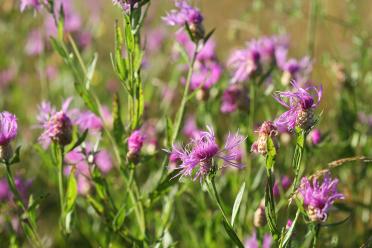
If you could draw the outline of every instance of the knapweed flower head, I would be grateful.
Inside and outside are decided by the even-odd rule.
[[[282,78],[281,80],[284,85],[286,85],[293,80],[302,85],[306,83],[307,83],[310,74],[312,70],[312,62],[310,58],[309,57],[305,57],[300,60],[297,60],[292,58],[287,61],[278,64],[280,68],[283,72]]]
[[[0,159],[7,160],[8,160],[12,157],[13,153],[12,148],[9,143],[16,137],[18,129],[17,119],[15,115],[6,111],[0,113]]]
[[[72,122],[70,118],[67,113],[67,110],[72,99],[70,98],[63,103],[61,110],[57,112],[53,106],[48,102],[42,102],[39,106],[39,113],[37,119],[39,123],[39,127],[43,129],[43,132],[39,138],[39,142],[43,145],[44,148],[47,148],[51,142],[55,142],[63,146],[67,145],[71,142],[72,138]]]
[[[220,110],[223,113],[230,113],[234,112],[239,109],[248,109],[249,105],[249,98],[247,94],[248,93],[246,88],[241,84],[230,84],[225,90],[222,96],[222,101],[221,105]]]
[[[246,239],[244,243],[244,248],[259,248],[259,240],[258,242],[256,231],[254,230],[251,236]],[[270,234],[265,234],[263,238],[262,248],[270,248],[272,244],[272,238]]]
[[[322,96],[322,87],[309,86],[304,88],[300,87],[296,81],[292,81],[292,85],[295,91],[277,92],[275,98],[279,103],[289,110],[282,114],[279,118],[275,120],[275,124],[279,131],[292,131],[295,127],[299,127],[305,130],[309,130],[315,123],[314,111],[319,104]]]
[[[258,139],[252,144],[251,148],[251,152],[253,152],[257,154],[266,155],[268,151],[267,144],[268,139],[271,138],[274,143],[275,146],[278,147],[278,143],[277,142],[276,137],[278,133],[277,128],[272,121],[265,121],[256,132],[258,133]]]
[[[39,10],[41,9],[42,5],[42,1],[38,0],[21,0],[20,3],[20,11],[22,12],[27,8],[32,8],[38,11]]]
[[[171,10],[163,19],[165,23],[171,26],[179,26],[182,28],[187,25],[192,34],[193,38],[197,40],[204,37],[204,29],[202,23],[203,17],[200,11],[196,8],[190,5],[188,0],[179,0],[174,2],[177,9]]]
[[[92,112],[87,110],[83,111],[82,111],[78,109],[74,109],[70,111],[69,112],[69,117],[70,115],[73,123],[73,124],[79,127],[81,131],[87,130],[97,132],[101,131],[103,128],[103,123],[100,117],[99,117],[95,114]]]
[[[223,166],[233,166],[239,168],[243,166],[238,162],[239,158],[239,154],[236,152],[236,148],[244,141],[244,138],[238,134],[233,135],[229,134],[225,144],[222,148],[217,144],[213,128],[207,127],[208,131],[202,131],[199,136],[191,139],[190,143],[183,147],[176,145],[173,146],[173,150],[176,156],[178,156],[182,163],[176,168],[180,170],[180,175],[185,176],[194,176],[194,181],[198,178],[202,179],[210,173],[216,164],[214,164],[218,158],[223,161]]]
[[[132,132],[128,139],[128,151],[127,158],[130,160],[136,160],[141,150],[145,140],[145,136],[142,134],[141,130],[136,130]]]
[[[340,199],[344,199],[344,195],[338,192],[337,189],[338,180],[330,178],[330,173],[325,174],[322,183],[315,177],[310,181],[305,177],[302,178],[301,183],[298,190],[299,197],[302,198],[305,207],[307,211],[309,217],[311,221],[318,222],[322,222],[326,221],[329,209],[333,205],[334,201]]]
[[[261,56],[258,45],[256,41],[251,41],[253,42],[249,42],[245,48],[236,50],[232,53],[227,62],[227,66],[231,69],[233,73],[231,81],[232,83],[243,82],[249,80],[260,68],[260,60]]]
[[[240,82],[244,82],[248,80],[252,77],[256,75],[263,68],[271,65],[272,66],[283,63],[285,60],[288,48],[288,40],[286,36],[273,36],[269,37],[263,37],[259,39],[250,40],[243,49],[238,49],[233,52],[228,60],[227,65],[232,71],[233,75],[231,81],[233,83]]]

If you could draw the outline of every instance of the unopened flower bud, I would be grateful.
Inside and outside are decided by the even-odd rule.
[[[141,149],[143,145],[144,139],[144,137],[139,130],[137,130],[133,132],[128,139],[128,149],[127,158],[128,160],[133,162],[136,163],[138,162],[138,156]]]
[[[265,206],[263,201],[262,200],[259,206],[256,210],[254,214],[254,226],[258,228],[266,225],[267,221],[265,213]]]
[[[16,137],[18,128],[16,116],[8,112],[5,111],[0,113],[0,158],[6,161],[10,159],[13,155],[12,146],[11,148],[10,142]]]

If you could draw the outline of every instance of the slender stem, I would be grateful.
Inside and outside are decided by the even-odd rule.
[[[196,43],[192,59],[189,66],[189,70],[187,76],[186,83],[180,107],[177,114],[174,127],[175,127],[173,133],[171,141],[172,145],[174,143],[179,133],[180,128],[185,112],[186,105],[188,98],[190,85],[192,74],[193,74],[194,66],[198,52],[198,46]]]
[[[249,128],[249,132],[251,129],[251,133],[249,134],[253,134],[254,130],[254,126],[255,112],[255,101],[256,89],[256,85],[255,81],[252,81],[250,84],[250,93],[249,91],[250,97],[250,101],[249,120],[249,124],[248,122]]]
[[[14,178],[10,169],[10,166],[7,162],[5,166],[6,168],[7,180],[9,187],[12,192],[14,196],[18,206],[22,209],[25,214],[25,218],[27,219],[22,221],[22,226],[25,225],[31,230],[31,236],[30,233],[25,231],[26,236],[30,241],[34,247],[42,247],[42,244],[38,235],[37,230],[36,224],[34,220],[30,218],[27,207],[26,207],[20,194],[16,187],[16,185],[14,181]],[[18,217],[21,218],[21,216]]]
[[[292,193],[295,191],[298,185],[301,174],[300,171],[301,163],[304,151],[305,140],[306,138],[306,134],[304,130],[300,130],[295,133],[297,133],[296,144],[295,150],[292,162],[292,167],[294,171],[295,175],[295,176],[293,184]]]
[[[315,43],[316,32],[318,15],[319,11],[319,4],[318,0],[312,0],[311,3],[311,7],[309,19],[308,34],[308,55],[312,58],[314,57]]]
[[[63,173],[63,169],[64,151],[64,147],[62,146],[58,146],[59,151],[57,154],[58,158],[57,158],[58,176],[59,197],[60,203],[61,217],[63,217],[64,213],[64,192]]]
[[[312,247],[315,248],[317,243],[318,235],[319,237],[320,228],[321,228],[320,224],[316,224],[314,229],[313,238],[313,242]]]
[[[217,189],[216,189],[214,177],[212,177],[211,182],[214,195],[215,198],[218,206],[226,222],[230,225],[229,219],[228,219],[224,210],[222,206],[222,205]]]

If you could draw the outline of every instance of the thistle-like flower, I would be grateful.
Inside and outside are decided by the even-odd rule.
[[[308,130],[315,124],[314,109],[318,106],[322,96],[322,87],[308,86],[310,87],[302,88],[295,81],[291,81],[294,88],[294,92],[286,91],[288,92],[277,92],[275,98],[279,103],[289,110],[284,113],[274,122],[277,127],[279,131],[292,131],[296,127],[300,127],[301,129]]]
[[[175,2],[176,9],[169,12],[163,19],[165,23],[171,26],[180,26],[181,28],[187,25],[192,34],[193,37],[198,40],[204,37],[204,28],[202,24],[203,20],[203,17],[200,11],[196,8],[190,5],[188,0],[180,0]]]
[[[269,138],[273,138],[272,139],[276,148],[278,147],[278,143],[275,137],[276,137],[278,133],[276,127],[273,122],[269,121],[265,121],[261,126],[257,132],[258,132],[258,139],[252,144],[251,148],[251,152],[253,152],[257,154],[266,155],[268,151],[267,146],[267,142]]]
[[[61,110],[57,112],[53,106],[48,102],[42,102],[39,108],[39,113],[37,119],[39,122],[39,127],[43,129],[43,132],[39,138],[39,142],[43,145],[44,148],[47,148],[51,142],[51,141],[63,146],[67,145],[71,142],[72,138],[72,123],[67,113],[67,110],[71,101],[71,97],[63,103]]]
[[[12,149],[10,145],[10,142],[16,137],[18,128],[17,121],[17,119],[15,115],[6,111],[0,113],[0,159],[9,160],[12,156],[13,154]]]
[[[230,113],[234,112],[238,109],[248,109],[249,103],[249,97],[248,97],[246,88],[243,85],[239,84],[230,84],[228,88],[226,89],[225,90],[222,96],[222,101],[221,105],[220,110],[223,113]]]
[[[344,195],[338,192],[337,189],[338,180],[331,178],[329,172],[324,176],[322,184],[319,182],[317,178],[313,178],[312,183],[308,178],[304,177],[302,178],[300,186],[298,190],[299,196],[303,199],[303,203],[308,213],[310,220],[316,222],[322,222],[326,221],[329,209],[333,204],[335,200],[340,199],[344,199]]]
[[[243,82],[248,80],[259,70],[260,66],[260,60],[261,56],[257,42],[253,41],[248,43],[247,47],[242,49],[235,50],[231,55],[228,60],[227,64],[229,68],[233,71],[233,76],[231,80],[232,83]]]
[[[213,129],[207,126],[208,131],[200,132],[199,136],[192,139],[185,147],[181,148],[176,145],[173,147],[174,157],[176,154],[182,163],[175,168],[181,169],[180,175],[185,176],[194,176],[194,181],[198,178],[202,179],[210,173],[214,167],[214,160],[220,159],[224,162],[222,166],[233,166],[239,168],[243,166],[238,162],[239,158],[239,155],[236,148],[244,141],[244,138],[238,134],[228,136],[225,144],[223,148],[220,148],[216,141]]]

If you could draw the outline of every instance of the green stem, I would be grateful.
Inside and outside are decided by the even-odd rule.
[[[254,129],[255,110],[255,101],[256,89],[256,85],[255,81],[252,81],[250,84],[250,93],[249,91],[250,97],[250,102],[249,119],[249,124],[248,122],[249,128],[248,132],[249,131],[251,130],[251,133],[249,134],[253,135]]]
[[[319,237],[320,228],[321,228],[320,224],[316,224],[314,228],[313,235],[313,240],[312,247],[315,248],[317,243],[318,235]]]
[[[267,219],[270,231],[273,237],[276,242],[279,238],[279,233],[277,227],[277,219],[275,207],[275,201],[274,197],[273,192],[274,181],[272,175],[272,171],[271,167],[266,169],[267,175],[267,179],[268,181],[266,186],[265,203],[265,212]]]
[[[312,58],[314,57],[315,43],[316,32],[318,15],[319,13],[319,4],[318,0],[312,0],[311,3],[311,7],[309,19],[308,34],[308,42],[307,40],[308,46],[308,55]]]
[[[62,146],[58,146],[59,152],[58,150],[57,157],[58,176],[59,200],[60,202],[60,204],[61,218],[63,218],[64,214],[64,192],[63,173],[63,169],[64,151],[64,147]]]
[[[292,162],[292,167],[294,171],[295,175],[294,181],[293,184],[292,193],[295,191],[298,185],[301,174],[300,172],[302,157],[303,157],[305,141],[306,137],[306,132],[303,130],[296,130],[296,134],[297,136],[296,141],[296,145]]]
[[[238,236],[234,230],[222,206],[222,203],[219,196],[216,186],[215,187],[214,175],[212,175],[206,179],[207,186],[209,194],[210,194],[212,199],[215,200],[216,203],[224,219],[224,221],[227,226],[227,228],[225,225],[225,229],[228,228],[228,232],[229,236],[234,243],[240,248],[244,248],[244,246],[238,237]]]
[[[173,133],[171,141],[172,145],[174,143],[179,133],[180,128],[185,112],[186,105],[188,98],[190,85],[191,79],[193,73],[195,61],[198,53],[198,46],[196,43],[192,59],[189,66],[189,70],[187,76],[186,83],[180,107],[177,114],[174,127],[175,127]]]
[[[31,218],[20,194],[16,187],[14,180],[14,178],[10,169],[10,164],[6,163],[5,165],[6,169],[6,173],[8,185],[14,196],[17,204],[23,211],[24,212],[25,220],[21,220],[21,215],[19,215],[19,217],[22,223],[22,227],[24,224],[28,228],[30,229],[31,233],[28,232],[24,230],[26,236],[29,240],[31,243],[33,247],[42,247],[42,244],[38,235],[35,221]],[[25,229],[25,227],[22,228]]]

